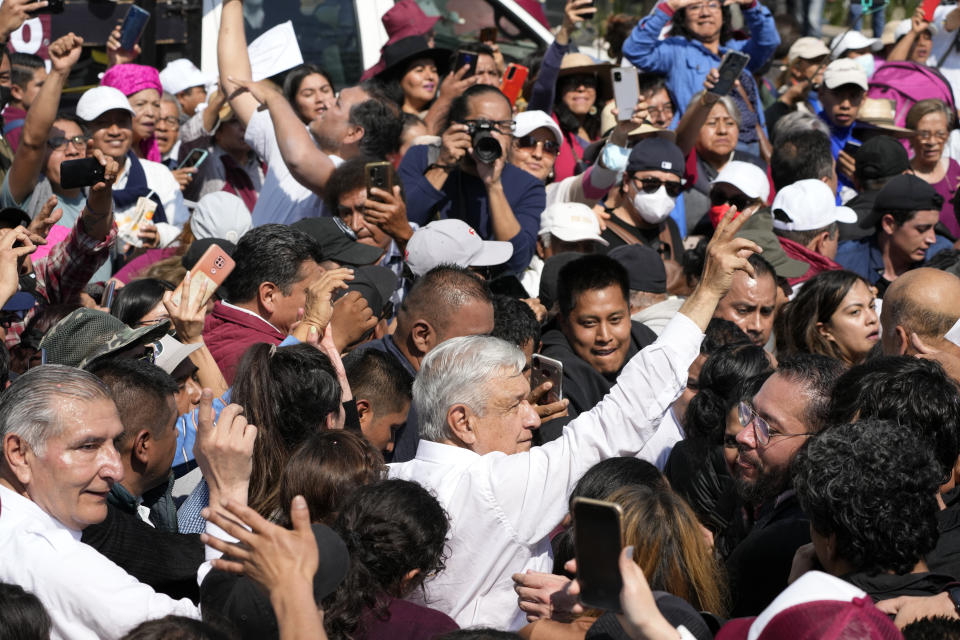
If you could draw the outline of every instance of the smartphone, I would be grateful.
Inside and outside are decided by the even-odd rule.
[[[452,71],[457,72],[465,66],[469,66],[469,70],[464,77],[469,77],[475,75],[478,59],[478,54],[471,52],[460,50],[458,50],[457,55],[456,62]]]
[[[101,306],[109,310],[112,308],[112,304],[114,297],[117,282],[115,279],[111,279],[104,291],[101,301]]]
[[[528,67],[515,63],[509,63],[502,78],[500,87],[501,91],[510,101],[513,106],[517,99],[520,95],[529,73]]]
[[[28,15],[35,16],[42,14],[60,14],[64,12],[64,0],[48,0],[48,4],[46,7],[28,12]]]
[[[638,76],[636,67],[616,67],[611,70],[611,74],[613,82],[613,90],[619,121],[630,121],[639,99]]]
[[[861,143],[850,140],[844,146],[842,150],[851,157],[855,159],[858,152],[861,146]]]
[[[60,180],[62,188],[69,189],[87,186],[91,186],[103,180],[105,169],[96,158],[81,158],[83,159],[70,160],[62,162],[60,168]]]
[[[735,82],[743,71],[750,59],[749,55],[736,51],[731,50],[725,54],[719,68],[719,79],[711,93],[722,96],[730,94]]]
[[[190,151],[187,157],[178,165],[177,169],[199,167],[205,160],[210,153],[206,150],[197,148]]]
[[[621,613],[620,596],[623,585],[619,567],[619,556],[622,549],[622,508],[614,503],[578,497],[573,500],[574,545],[577,564],[577,577],[580,584],[580,601],[585,606]]]
[[[133,51],[141,36],[151,16],[149,12],[136,5],[131,5],[129,10],[123,22],[121,30],[121,49],[129,51]]]
[[[933,22],[934,18],[934,14],[936,9],[940,4],[940,0],[924,0],[922,4],[922,8],[924,13],[924,20],[928,22]]]
[[[394,171],[391,162],[368,162],[365,166],[367,198],[372,199],[376,199],[371,192],[374,187],[385,191],[391,194],[394,184]]]
[[[559,361],[539,354],[533,354],[531,368],[531,387],[533,390],[548,380],[553,385],[544,398],[544,403],[548,404],[562,400],[563,363]]]
[[[198,291],[202,291],[201,298],[204,304],[206,303],[234,268],[235,264],[234,260],[217,244],[212,244],[208,248],[190,271],[191,279],[191,288],[187,298],[192,297]],[[183,282],[173,292],[172,299],[175,304],[180,304],[183,293]]]
[[[479,42],[484,43],[496,43],[498,36],[498,29],[495,25],[491,27],[486,27],[481,29],[479,35]]]

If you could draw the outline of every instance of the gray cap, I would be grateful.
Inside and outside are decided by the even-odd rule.
[[[48,331],[40,343],[40,348],[46,351],[47,363],[85,368],[100,359],[137,344],[147,345],[158,340],[167,333],[170,325],[169,321],[165,320],[155,325],[133,329],[114,316],[102,311],[81,307],[61,320]]]

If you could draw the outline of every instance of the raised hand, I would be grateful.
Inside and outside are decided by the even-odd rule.
[[[20,225],[13,229],[5,229],[0,236],[0,305],[4,304],[19,290],[19,271],[21,263],[27,256],[36,250],[36,246],[25,228]]]
[[[761,253],[763,248],[746,238],[737,238],[736,234],[750,216],[746,213],[738,215],[735,207],[730,207],[718,225],[707,248],[706,258],[700,285],[706,287],[719,297],[725,295],[730,286],[735,273],[742,270],[751,277],[755,277],[755,271],[748,261],[750,253]]]
[[[558,42],[563,45],[567,44],[571,35],[581,23],[592,18],[597,10],[592,0],[569,0],[564,8],[564,14],[563,21],[557,36]]]
[[[56,196],[50,196],[43,206],[40,211],[27,228],[28,232],[44,238],[48,235],[51,229],[62,217],[63,210],[57,207],[59,201]]]
[[[541,619],[552,619],[567,622],[585,611],[575,596],[571,596],[566,590],[571,580],[563,576],[532,571],[528,570],[524,573],[513,573],[514,589],[518,596],[518,607],[526,613],[529,622]]]
[[[222,501],[229,499],[245,505],[252,468],[253,449],[257,434],[257,427],[248,423],[242,414],[243,408],[235,404],[228,405],[221,412],[218,419],[214,422],[213,393],[209,388],[204,388],[198,410],[197,433],[194,449],[195,458],[210,489],[210,505],[217,509]]]
[[[307,288],[303,323],[315,326],[320,333],[324,332],[333,314],[333,306],[332,302],[334,291],[347,288],[347,283],[354,278],[353,270],[348,268],[339,268],[326,271],[312,284]]]
[[[387,234],[402,243],[408,241],[413,233],[406,214],[406,207],[398,184],[390,192],[377,188],[373,188],[370,193],[375,199],[367,198],[364,203],[364,218],[367,222],[375,224]]]
[[[451,166],[457,164],[463,156],[467,153],[471,146],[471,139],[468,133],[468,129],[467,125],[460,123],[454,123],[443,133],[441,141],[441,149],[438,160],[438,164],[442,165]]]
[[[5,0],[0,7],[0,39],[4,42],[8,41],[11,34],[22,26],[26,21],[32,17],[29,13],[47,7],[49,3],[45,0],[35,2],[28,0]]]
[[[106,47],[108,59],[108,67],[112,67],[121,64],[131,63],[138,57],[142,50],[139,44],[135,44],[132,51],[123,49],[121,43],[123,21],[121,20],[116,25],[108,38]]]
[[[83,39],[71,32],[50,44],[48,51],[52,69],[62,73],[68,74],[74,65],[78,60],[82,51]]]
[[[174,301],[174,292],[169,291],[164,294],[162,301],[169,314],[179,341],[186,344],[202,342],[202,334],[208,307],[205,303],[205,291],[203,287],[191,288],[191,273],[187,272],[181,284],[181,294],[179,303]]]

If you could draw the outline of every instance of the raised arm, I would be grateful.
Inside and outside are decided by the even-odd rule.
[[[700,131],[714,105],[719,100],[719,96],[711,92],[719,78],[718,69],[710,69],[704,82],[704,90],[694,96],[694,100],[687,106],[683,116],[678,124],[676,132],[676,143],[686,157],[694,147]]]
[[[191,276],[189,272],[184,277],[180,302],[176,303],[173,299],[173,292],[164,293],[163,302],[175,327],[178,340],[185,344],[198,344],[203,345],[190,355],[190,359],[197,367],[197,376],[201,386],[212,390],[214,397],[221,397],[227,391],[228,386],[217,364],[209,350],[203,342],[202,334],[207,308],[204,298],[205,287],[191,287]]]
[[[887,57],[887,61],[906,61],[909,57],[910,50],[919,34],[930,28],[930,23],[926,22],[924,12],[922,6],[918,6],[911,18],[911,29],[897,41],[895,45]]]
[[[667,74],[679,61],[675,59],[678,55],[675,47],[669,46],[668,40],[660,40],[660,33],[663,28],[671,19],[676,9],[689,4],[689,0],[669,0],[658,4],[651,14],[641,19],[622,46],[623,56],[639,69],[649,72]]]
[[[20,203],[27,199],[35,187],[40,174],[45,156],[48,136],[56,117],[63,88],[65,87],[72,67],[79,58],[82,49],[83,39],[70,32],[52,43],[48,50],[51,63],[51,70],[26,116],[20,142],[10,171],[9,186],[11,194],[16,202]]]
[[[755,0],[726,0],[725,4],[731,4],[735,2],[740,4],[745,23],[749,27],[750,35],[742,49],[743,52],[749,54],[751,58],[747,66],[750,71],[754,72],[761,68],[773,54],[776,48],[780,43],[780,39],[773,16],[770,10]]]
[[[528,110],[540,110],[552,114],[558,75],[563,56],[570,51],[571,39],[572,34],[581,23],[593,17],[597,10],[593,5],[592,0],[568,0],[565,6],[562,24],[557,31],[555,39],[546,52],[532,89],[528,106]]]
[[[252,74],[243,22],[243,8],[241,0],[225,0],[222,5],[222,11],[217,46],[218,66],[222,87],[229,99],[231,105],[239,120],[246,126],[260,104],[247,92],[237,92],[239,86],[235,81],[252,81]]]

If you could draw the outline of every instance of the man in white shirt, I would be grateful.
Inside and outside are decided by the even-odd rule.
[[[107,497],[113,484],[123,479],[123,468],[113,441],[123,433],[123,426],[107,389],[95,376],[77,368],[48,364],[21,375],[6,391],[0,401],[0,439],[3,449],[0,468],[0,579],[35,593],[53,620],[53,639],[87,640],[120,638],[138,623],[171,614],[199,618],[198,608],[187,599],[177,601],[153,591],[80,540],[82,529],[107,517]],[[219,505],[226,499],[245,501],[255,429],[239,415],[239,406],[225,408],[215,430],[212,425],[211,394],[207,389],[201,408],[202,424],[198,429],[197,459],[212,488],[213,504]],[[204,576],[209,565],[205,564],[197,574]],[[233,439],[238,446],[226,444]]]
[[[684,387],[689,365],[697,356],[704,331],[717,304],[738,271],[753,272],[745,256],[760,248],[748,240],[733,237],[744,221],[742,214],[736,221],[722,220],[709,247],[701,282],[656,342],[643,350],[626,365],[618,383],[597,407],[572,421],[557,440],[531,450],[532,431],[540,425],[539,417],[526,399],[530,387],[521,373],[526,360],[520,350],[495,338],[476,336],[452,339],[436,347],[424,358],[414,385],[414,403],[418,410],[421,440],[414,460],[391,466],[390,477],[414,480],[435,492],[451,519],[450,555],[445,571],[425,584],[426,602],[455,618],[461,626],[486,625],[519,629],[526,619],[517,607],[511,575],[525,570],[546,571],[552,565],[549,534],[566,514],[568,497],[575,483],[590,466],[607,457],[634,455],[654,435],[661,418]]]

